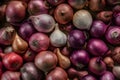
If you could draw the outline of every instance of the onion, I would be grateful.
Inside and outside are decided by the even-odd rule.
[[[57,67],[54,69],[49,73],[48,74],[46,77],[46,80],[57,80],[55,79],[62,80],[68,80],[68,76],[66,72],[61,68],[59,67]]]
[[[35,33],[30,37],[29,41],[29,45],[32,50],[36,52],[39,52],[43,50],[47,50],[49,45],[49,39],[47,35],[42,33]]]
[[[0,5],[0,13],[1,13],[0,17],[0,21],[4,19],[5,15],[6,7],[6,5],[2,5],[1,7]]]
[[[65,24],[71,21],[73,17],[73,11],[71,7],[67,4],[60,4],[60,5],[56,7],[54,14],[54,16],[57,22],[61,24]]]
[[[120,47],[115,47],[112,53],[112,58],[116,63],[120,64]]]
[[[65,45],[67,41],[67,37],[66,34],[65,34],[61,31],[60,30],[58,24],[56,22],[55,29],[51,34],[50,37],[50,41],[53,46],[57,47],[61,47]]]
[[[32,24],[28,22],[24,22],[23,25],[22,23],[19,29],[19,34],[24,40],[28,41],[30,37],[35,31],[35,29],[34,29]]]
[[[61,68],[66,69],[70,67],[71,63],[69,58],[63,55],[61,54],[63,53],[61,53],[59,48],[56,49],[56,54],[58,59],[59,65]]]
[[[32,0],[28,3],[28,11],[30,15],[44,14],[47,14],[48,12],[48,7],[45,3],[45,1],[41,0],[34,0],[36,1]]]
[[[90,0],[89,3],[89,8],[93,11],[100,11],[104,9],[106,3],[105,0]],[[94,5],[93,6],[93,4],[94,4]]]
[[[115,26],[113,27],[109,27],[105,35],[106,39],[110,44],[115,45],[119,45],[120,43],[120,27]]]
[[[118,26],[120,26],[120,11],[119,13],[115,15],[115,24]]]
[[[26,63],[22,66],[20,70],[21,74],[22,80],[43,80],[45,75],[44,74],[44,73],[37,68],[34,64],[35,63],[29,62],[27,63]]]
[[[6,13],[6,18],[7,22],[13,23],[20,22],[25,18],[26,12],[26,4],[24,2],[20,1],[10,1],[8,5],[7,4]]]
[[[106,71],[100,78],[100,80],[115,80],[115,78],[113,74],[114,73],[112,73],[108,71]]]
[[[101,57],[95,57],[91,59],[89,63],[89,70],[96,75],[103,75],[105,73],[106,69],[106,65],[105,64],[101,59]]]
[[[120,12],[120,5],[117,5],[113,7],[113,11],[115,13],[113,14],[118,13]]]
[[[0,53],[0,57],[2,57],[2,62],[6,69],[14,71],[19,69],[21,66],[23,62],[23,60],[21,56],[20,56],[14,52],[11,52],[7,54]]]
[[[107,22],[111,21],[111,20],[113,16],[113,12],[111,11],[102,11],[98,13],[96,17],[96,18],[105,22]]]
[[[36,30],[40,32],[45,32],[46,33],[50,32],[54,29],[55,25],[55,21],[53,17],[47,14],[39,14],[41,15],[30,16],[29,19],[32,23]]]
[[[64,46],[66,47],[62,47],[64,48],[61,50],[62,55],[67,56],[71,55],[70,54],[70,49],[67,48],[69,47]]]
[[[92,55],[97,56],[102,56],[106,54],[108,50],[108,48],[106,44],[104,43],[105,42],[99,39],[93,39],[95,38],[91,39],[90,39],[87,44],[87,48],[88,52],[90,52]]]
[[[105,57],[104,60],[103,60],[106,65],[107,66],[112,68],[114,66],[114,62],[112,58],[110,57]]]
[[[91,27],[90,32],[91,36],[99,38],[97,37],[103,37],[106,31],[108,26],[101,21],[100,20],[97,20],[93,21],[93,23]]]
[[[56,6],[59,4],[63,3],[65,0],[47,0],[51,5]]]
[[[117,4],[115,3],[119,3],[119,0],[106,0],[107,4],[112,5],[110,6]]]
[[[13,42],[15,35],[16,31],[15,30],[11,25],[6,25],[6,26],[0,29],[0,44],[7,45],[13,44],[11,43]]]
[[[20,80],[20,72],[7,71],[3,73],[1,79],[2,80]]]
[[[77,51],[73,51],[72,56],[71,54],[70,59],[73,64],[74,65],[78,67],[78,68],[82,68],[88,64],[90,59],[89,54],[84,50],[75,50]]]
[[[119,79],[120,79],[120,66],[114,66],[112,71],[115,76]]]
[[[4,49],[4,53],[8,53],[13,52],[13,50],[12,46],[9,46]]]
[[[68,0],[68,2],[73,8],[77,9],[81,9],[86,5],[87,1],[88,0]]]
[[[83,29],[89,30],[92,23],[92,17],[90,13],[86,10],[80,10],[76,12],[73,17],[73,23],[76,28],[84,30]],[[86,20],[87,20],[87,21],[86,22]]]
[[[86,40],[86,36],[84,32],[79,30],[73,30],[69,33],[68,37],[68,41],[70,45],[70,47],[75,48],[80,48],[84,46]]]
[[[3,73],[3,65],[1,61],[0,62],[0,79]]]
[[[35,58],[35,65],[41,70],[45,72],[47,72],[55,68],[57,64],[57,57],[53,52],[49,51],[43,51],[39,52]]]
[[[25,52],[26,51],[28,47],[28,43],[24,40],[16,33],[14,40],[12,44],[13,51],[14,51],[21,54]]]
[[[97,80],[94,76],[90,75],[87,75],[85,76],[80,80]]]

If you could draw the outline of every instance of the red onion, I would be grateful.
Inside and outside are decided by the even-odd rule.
[[[48,74],[46,77],[46,80],[57,80],[55,79],[60,80],[68,80],[68,78],[67,73],[64,71],[65,70],[59,67],[57,67],[54,69],[49,73]]]
[[[120,79],[120,66],[114,66],[112,71],[116,78]]]
[[[39,14],[41,15],[30,16],[29,19],[32,23],[36,30],[40,32],[45,32],[46,33],[50,32],[54,29],[55,25],[55,21],[53,17],[47,14]]]
[[[28,11],[30,15],[44,14],[47,14],[48,12],[48,7],[45,3],[45,1],[41,0],[31,0],[28,4]]]
[[[52,5],[57,6],[57,5],[62,3],[66,0],[46,0]]]
[[[3,73],[3,65],[1,61],[0,62],[0,79]]]
[[[26,63],[22,66],[20,70],[21,74],[22,80],[44,80],[44,76],[45,76],[43,72],[38,69],[34,64],[35,63],[29,62],[27,63]]]
[[[112,68],[114,66],[114,62],[112,58],[110,57],[105,57],[104,60],[103,60],[106,65],[107,66]]]
[[[5,72],[4,72],[1,78],[1,80],[21,80],[20,77],[20,72],[7,71]]]
[[[86,36],[85,33],[79,30],[73,30],[69,33],[68,37],[68,41],[71,47],[76,48],[80,48],[84,46],[82,45],[84,45],[86,40]]]
[[[120,12],[120,5],[117,5],[113,7],[113,11],[115,13],[113,14],[118,13]]]
[[[89,70],[96,75],[103,75],[105,73],[106,69],[106,65],[105,64],[101,59],[101,57],[95,57],[91,59],[89,63]]]
[[[114,26],[110,27],[109,27],[105,35],[106,39],[110,44],[115,45],[119,45],[120,43],[120,27]]]
[[[119,13],[115,15],[115,24],[118,26],[120,26],[120,11]]]
[[[11,43],[13,42],[15,35],[16,31],[15,30],[11,25],[6,25],[6,26],[0,29],[0,44],[7,45],[13,44]]]
[[[39,52],[35,58],[35,65],[41,70],[45,72],[47,72],[55,68],[57,64],[57,60],[58,62],[57,57],[53,52],[49,51],[42,51],[40,52]]]
[[[39,52],[43,50],[47,50],[49,45],[49,39],[47,35],[42,33],[36,33],[32,35],[29,40],[29,45],[32,50],[36,52]]]
[[[68,2],[73,8],[77,9],[81,9],[86,5],[87,1],[88,0],[68,0]]]
[[[0,13],[1,13],[0,17],[0,21],[4,19],[5,15],[6,7],[6,5],[2,5],[1,7],[0,5]]]
[[[26,52],[24,53],[23,58],[26,62],[30,62],[34,61],[35,55],[36,57],[36,52],[35,52],[29,48],[28,48]]]
[[[19,30],[19,34],[24,40],[28,41],[30,37],[35,31],[35,30],[32,25],[33,24],[27,23],[29,22],[25,22],[20,26]]]
[[[111,5],[111,6],[116,4],[119,3],[119,0],[106,0],[107,4]]]
[[[84,50],[75,50],[77,51],[73,51],[72,56],[71,54],[70,59],[73,64],[74,65],[80,68],[84,67],[85,66],[89,63],[90,58],[88,53]]]
[[[90,32],[91,36],[99,38],[97,37],[103,37],[108,27],[106,24],[103,24],[105,23],[99,20],[95,20],[94,22],[93,20],[93,23],[91,27]]]
[[[59,4],[61,5],[57,6],[56,10],[55,8],[54,16],[57,22],[61,24],[65,24],[71,21],[73,17],[73,11],[71,7],[67,4]]]
[[[80,80],[97,80],[94,76],[90,75],[87,75],[85,76]]]
[[[115,78],[113,74],[114,73],[112,73],[108,71],[106,71],[100,78],[100,80],[115,80]]]
[[[106,54],[108,50],[108,48],[104,41],[103,41],[99,39],[90,39],[87,44],[87,47],[88,53],[89,51],[92,55],[97,56],[102,56]]]
[[[85,28],[85,30],[89,30],[92,23],[92,17],[90,13],[86,10],[80,10],[76,12],[73,17],[73,23],[76,28],[84,30]],[[87,20],[87,21],[86,22],[86,20]]]
[[[23,62],[23,61],[22,57],[15,53],[15,52],[11,52],[7,54],[0,53],[0,55],[2,58],[3,66],[4,64],[5,68],[9,69],[7,70],[12,70],[13,71],[18,70],[21,66]]]
[[[10,1],[6,9],[6,18],[7,22],[16,23],[16,22],[20,22],[25,18],[26,12],[26,4],[24,2],[20,1]]]

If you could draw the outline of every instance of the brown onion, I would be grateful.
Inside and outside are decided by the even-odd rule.
[[[114,62],[112,58],[110,57],[105,57],[103,61],[105,62],[106,66],[111,67],[111,69],[114,65]]]
[[[65,24],[71,21],[73,17],[73,11],[71,7],[67,4],[59,4],[61,5],[57,6],[56,10],[55,8],[54,16],[57,22],[61,24]]]
[[[47,72],[55,68],[57,64],[57,60],[58,62],[57,57],[53,52],[49,51],[42,51],[40,52],[39,52],[35,58],[35,65],[41,70],[45,72]]]
[[[113,74],[119,79],[120,79],[120,66],[114,66],[112,70]]]
[[[61,68],[59,67],[57,67],[54,69],[49,73],[48,74],[46,77],[46,80],[68,80],[68,76],[66,72]]]

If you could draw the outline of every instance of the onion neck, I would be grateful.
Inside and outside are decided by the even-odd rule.
[[[101,63],[102,58],[100,57],[99,56],[96,60],[96,62],[99,66]]]

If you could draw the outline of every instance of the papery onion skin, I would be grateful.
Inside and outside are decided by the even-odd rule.
[[[70,31],[70,32],[68,36],[68,41],[70,45],[70,47],[75,48],[80,48],[84,45],[86,40],[86,36],[85,33],[79,30],[74,30]]]
[[[86,5],[87,1],[88,0],[68,0],[68,2],[73,8],[77,9],[81,9]]]
[[[112,70],[112,71],[116,78],[117,77],[119,80],[120,78],[120,66],[114,66]]]
[[[37,31],[47,33],[51,32],[54,28],[55,26],[55,21],[53,17],[51,15],[47,14],[42,14],[38,15],[30,16],[29,19],[30,20]]]
[[[106,54],[108,50],[108,48],[105,42],[99,39],[95,39],[93,38],[89,40],[87,44],[87,48],[88,52],[90,52],[92,55],[97,56],[102,56]]]
[[[36,52],[39,52],[43,50],[47,50],[49,45],[50,40],[49,39],[49,38],[46,34],[42,33],[35,33],[30,37],[29,41],[29,45],[32,50]]]
[[[54,69],[49,73],[48,74],[46,77],[46,80],[57,80],[55,79],[62,80],[68,80],[68,76],[66,72],[64,71],[65,70],[59,67],[57,67]]]
[[[100,80],[115,80],[115,78],[112,72],[108,71],[106,71],[100,78]]]
[[[54,17],[58,23],[62,24],[66,24],[72,20],[73,16],[73,11],[71,7],[67,4],[60,4],[60,5],[56,7],[54,14]]]
[[[118,26],[110,26],[106,32],[105,37],[108,42],[113,45],[119,45],[120,43],[120,27]]]
[[[94,76],[90,75],[87,75],[83,77],[82,76],[81,80],[97,80]]]
[[[7,71],[3,73],[1,79],[2,80],[20,80],[20,72]]]
[[[34,15],[43,14],[47,14],[48,12],[48,8],[45,3],[45,1],[41,0],[31,0],[28,4],[28,11],[30,15]]]
[[[13,50],[12,46],[9,46],[4,49],[4,53],[8,53],[13,52]]]
[[[64,2],[66,0],[47,0],[50,4],[56,6]]]
[[[106,64],[102,61],[100,57],[95,57],[91,59],[90,58],[89,66],[89,70],[96,75],[103,75],[105,73],[106,69]]]
[[[57,64],[57,61],[58,63],[57,57],[53,52],[49,51],[42,51],[38,53],[35,58],[35,65],[41,70],[45,72],[47,72],[55,68]]]
[[[70,59],[73,64],[74,65],[80,68],[81,68],[88,64],[90,59],[89,54],[88,55],[87,51],[83,50],[75,50],[77,51],[73,51],[72,56],[71,54]]]
[[[20,1],[10,1],[6,9],[6,18],[7,22],[13,23],[20,22],[25,18],[26,12],[26,4],[24,2]]]
[[[22,66],[20,70],[21,74],[22,80],[43,80],[45,76],[44,73],[37,68],[34,63],[30,62],[26,63]]]
[[[110,67],[111,69],[114,65],[114,62],[112,58],[110,57],[105,57],[103,61],[105,62],[106,66]]]
[[[80,10],[76,12],[73,17],[73,23],[76,28],[83,30],[89,30],[92,24],[93,19],[92,18],[91,14],[86,10]],[[87,21],[86,22],[86,20],[87,20]]]
[[[91,36],[96,37],[96,38],[103,37],[108,27],[105,23],[99,20],[94,20],[96,21],[93,21],[90,31]]]

